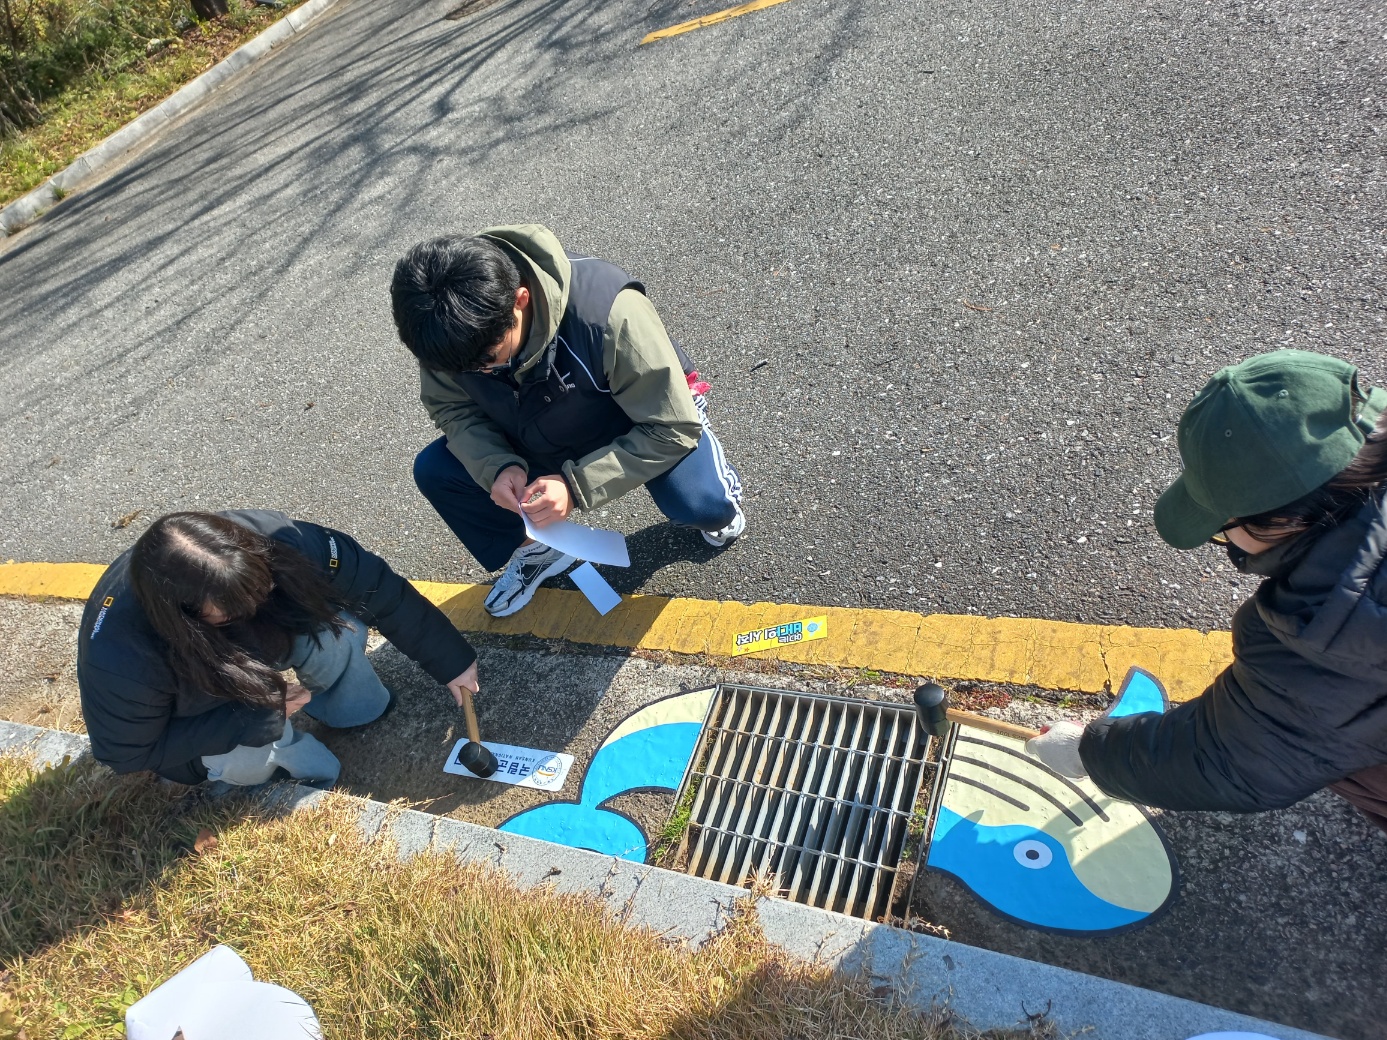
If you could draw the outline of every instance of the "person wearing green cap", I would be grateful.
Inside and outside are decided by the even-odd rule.
[[[1179,423],[1178,443],[1184,470],[1158,501],[1154,519],[1159,536],[1179,550],[1218,543],[1241,572],[1260,575],[1264,581],[1232,618],[1234,660],[1202,695],[1167,712],[1098,719],[1085,727],[1069,720],[1054,724],[1027,744],[1027,751],[1064,776],[1089,776],[1113,797],[1167,809],[1251,812],[1286,807],[1327,786],[1387,831],[1387,414],[1387,390],[1361,387],[1357,369],[1347,362],[1311,352],[1283,350],[1260,355],[1219,371],[1189,405]]]

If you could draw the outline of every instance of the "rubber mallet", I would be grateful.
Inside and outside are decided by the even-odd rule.
[[[498,765],[495,755],[481,743],[480,733],[472,698],[472,691],[464,687],[461,691],[468,738],[468,742],[462,747],[457,756],[457,762],[478,777],[488,778],[496,772]]]
[[[956,724],[979,729],[1025,741],[1041,735],[1038,731],[1017,725],[949,707],[947,692],[938,684],[930,683],[918,687],[913,696],[917,714],[923,728],[931,735],[941,739],[947,736],[950,724]]]

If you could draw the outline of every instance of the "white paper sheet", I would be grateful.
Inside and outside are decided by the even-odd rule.
[[[630,563],[625,537],[618,532],[593,528],[566,520],[555,521],[542,527],[535,527],[527,515],[522,514],[526,532],[529,537],[579,559],[612,566],[629,567]]]
[[[573,570],[568,575],[600,615],[605,615],[621,603],[621,597],[606,581],[588,561]]]
[[[197,959],[128,1008],[125,1017],[127,1037],[131,1040],[169,1040],[180,1026],[185,1010],[197,1001],[198,994],[207,987],[230,982],[248,982],[253,980],[251,969],[230,947],[219,945]]]
[[[462,738],[456,742],[444,766],[445,772],[472,778],[485,779],[505,784],[553,792],[561,790],[574,760],[572,755],[484,741],[483,746],[490,750],[498,760],[497,772],[490,777],[480,778],[465,768],[458,760],[459,753],[468,740]]]
[[[169,1040],[181,1029],[185,1040],[239,1040],[248,1036],[261,1040],[322,1040],[321,1028],[310,1006],[297,995],[281,987],[253,981],[251,970],[231,948],[221,945],[206,953],[128,1008],[125,1015],[126,1035],[130,1040]]]
[[[311,1007],[298,995],[280,986],[253,981],[219,983],[201,988],[184,1009],[179,1023],[185,1040],[322,1040],[322,1029]]]

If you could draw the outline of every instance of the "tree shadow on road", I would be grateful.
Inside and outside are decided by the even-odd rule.
[[[613,6],[597,0],[506,0],[458,23],[443,20],[446,7],[432,4],[403,13],[393,6],[346,1],[321,24],[172,128],[121,170],[67,200],[0,255],[0,284],[11,299],[10,349],[0,365],[22,369],[33,360],[17,350],[19,343],[89,341],[78,376],[102,379],[141,361],[156,360],[161,378],[132,385],[128,406],[135,412],[169,380],[208,362],[207,349],[241,334],[274,295],[282,278],[328,241],[355,242],[332,259],[343,275],[388,258],[361,251],[361,223],[343,227],[343,213],[370,211],[366,239],[388,250],[401,223],[416,223],[420,200],[447,190],[451,170],[465,176],[474,165],[552,144],[559,163],[559,143],[590,132],[623,108],[639,102],[630,66],[638,34]],[[65,388],[43,379],[8,404],[12,412],[40,410]],[[135,315],[136,339],[95,333],[116,316],[127,329]],[[544,169],[516,169],[515,177],[543,181]],[[777,122],[789,125],[804,114],[779,112]],[[147,344],[161,342],[157,360]]]
[[[429,22],[406,30],[380,5],[346,3],[318,33],[332,32],[336,48],[307,74],[294,53],[277,55],[113,175],[71,199],[0,257],[0,273],[56,252],[64,261],[46,271],[45,288],[65,300],[65,316],[50,334],[79,335],[104,312],[141,296],[161,303],[142,331],[150,338],[195,325],[204,311],[227,295],[247,302],[272,291],[276,279],[300,259],[345,203],[387,183],[406,184],[435,162],[456,162],[526,138],[572,127],[560,116],[545,112],[543,80],[512,94],[493,80],[469,102],[475,81],[488,78],[492,61],[510,45],[549,27],[537,57],[559,59],[579,45],[573,35],[600,4],[510,0],[463,24]],[[426,122],[401,135],[392,120],[427,98],[424,108],[432,121],[469,117],[469,129],[488,128],[465,149],[439,148],[418,140]],[[310,201],[325,202],[313,227],[299,229],[296,242],[274,242],[275,262],[268,262],[276,221]],[[133,263],[141,266],[143,278],[112,297],[97,292]],[[96,376],[129,360],[125,353],[94,359],[87,374]],[[105,224],[138,220],[142,231],[123,235]],[[333,179],[315,180],[313,174],[336,166]],[[26,408],[42,407],[42,396],[17,403]],[[160,284],[177,271],[179,287]],[[214,289],[198,304],[198,289]],[[340,177],[345,158],[351,173]]]

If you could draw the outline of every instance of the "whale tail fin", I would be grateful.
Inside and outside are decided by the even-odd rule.
[[[1154,675],[1134,665],[1129,669],[1119,690],[1118,697],[1106,713],[1107,717],[1117,718],[1137,714],[1150,712],[1165,713],[1169,707],[1169,699],[1164,687]]]
[[[592,851],[644,864],[647,857],[647,843],[644,834],[629,818],[614,811],[595,808],[585,804],[568,802],[549,802],[513,816],[500,825],[499,830]]]

